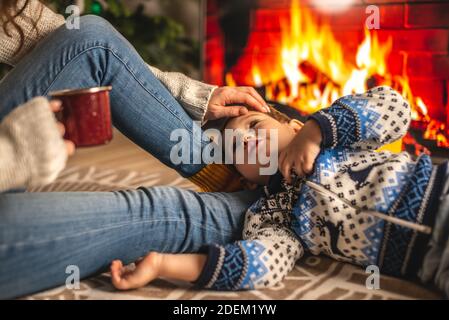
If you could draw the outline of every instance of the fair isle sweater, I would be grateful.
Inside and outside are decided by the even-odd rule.
[[[17,106],[16,111],[0,121],[0,192],[13,188],[34,186],[51,182],[64,167],[67,157],[62,139],[59,135],[53,114],[49,112],[48,101],[42,98],[36,98],[21,106]],[[38,42],[65,23],[63,16],[57,14],[36,0],[30,0],[22,15],[18,16],[15,21],[24,31],[24,43],[22,49],[18,52],[20,40],[19,33],[8,23],[6,32],[0,27],[0,63],[8,64],[12,66],[16,65],[25,54],[29,53]],[[216,86],[206,84],[189,78],[181,73],[171,72],[164,72],[152,66],[148,66],[154,74],[194,120],[204,122],[204,118],[211,95]],[[25,0],[19,0],[19,9],[23,6]],[[41,147],[27,147],[32,142]],[[34,20],[36,27],[32,24]],[[4,25],[1,20],[0,25]]]
[[[266,194],[247,210],[242,240],[224,246],[212,244],[201,249],[208,255],[206,265],[196,284],[202,287],[223,290],[253,289],[269,287],[278,284],[294,267],[295,263],[306,251],[314,255],[325,254],[337,260],[364,266],[375,265],[384,273],[396,276],[415,277],[421,265],[433,224],[448,162],[438,166],[432,165],[430,156],[422,155],[414,159],[406,152],[396,153],[373,151],[381,146],[401,138],[407,131],[411,119],[409,104],[393,89],[384,86],[372,89],[365,93],[342,97],[326,108],[310,116],[319,124],[323,138],[320,152],[315,161],[313,172],[304,179],[297,178],[292,185],[287,185],[279,173],[270,179],[270,183],[265,189]]]

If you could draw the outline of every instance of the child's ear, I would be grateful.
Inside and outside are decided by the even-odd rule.
[[[302,122],[296,119],[291,119],[288,124],[291,128],[292,127],[295,132],[297,132],[305,125]]]

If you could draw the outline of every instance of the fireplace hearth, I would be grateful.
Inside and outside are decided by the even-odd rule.
[[[206,17],[204,81],[220,85],[248,85],[256,87],[268,100],[297,109],[304,116],[327,106],[339,96],[362,91],[377,85],[390,85],[403,94],[411,103],[413,120],[408,134],[400,143],[389,147],[394,150],[405,149],[416,154],[423,152],[449,156],[449,1],[387,0],[348,0],[344,1],[314,0],[208,0]],[[372,12],[366,8],[373,5],[379,11],[379,29],[367,29],[366,22]],[[332,6],[336,3],[341,3],[337,8]]]

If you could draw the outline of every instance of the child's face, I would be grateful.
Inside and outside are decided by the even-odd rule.
[[[244,164],[234,164],[240,174],[250,181],[259,184],[267,184],[270,176],[266,175],[261,175],[259,169],[263,167],[269,167],[269,163],[264,165],[260,164],[257,155],[255,164],[248,163],[248,154],[252,152],[257,152],[260,147],[266,152],[266,156],[272,159],[278,159],[270,156],[275,151],[278,155],[291,141],[297,132],[301,129],[304,124],[294,118],[289,123],[282,123],[263,113],[250,110],[247,114],[233,118],[228,122],[225,129],[241,130],[245,131],[250,129],[254,130],[257,139],[247,142],[243,142],[244,154]],[[270,139],[276,139],[276,136],[270,137],[270,130],[277,130],[277,144]],[[277,149],[270,150],[271,145],[277,145]],[[235,144],[239,142],[234,140],[234,160],[235,158]],[[258,130],[265,129],[265,135]]]

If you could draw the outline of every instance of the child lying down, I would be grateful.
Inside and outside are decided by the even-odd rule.
[[[240,164],[235,167],[247,179],[264,185],[265,195],[247,209],[242,240],[223,246],[210,244],[195,254],[168,254],[152,252],[138,262],[132,271],[126,270],[118,259],[111,263],[112,284],[117,288],[124,290],[140,287],[159,277],[189,281],[200,287],[221,290],[241,290],[267,288],[278,284],[293,269],[296,262],[307,251],[313,254],[324,254],[338,260],[363,266],[377,265],[383,273],[432,284],[449,296],[449,178],[448,161],[437,166],[432,164],[429,156],[423,155],[413,159],[407,152],[395,153],[373,150],[400,138],[406,133],[410,122],[410,107],[400,94],[388,87],[381,86],[360,94],[342,97],[326,108],[311,115],[304,125],[298,120],[280,117],[254,112],[232,119],[225,126],[229,129],[277,129],[280,163],[287,157],[286,150],[297,152],[296,158],[304,159],[302,172],[292,173],[291,177],[284,179],[289,174],[281,171],[270,177],[258,176],[258,165]]]

